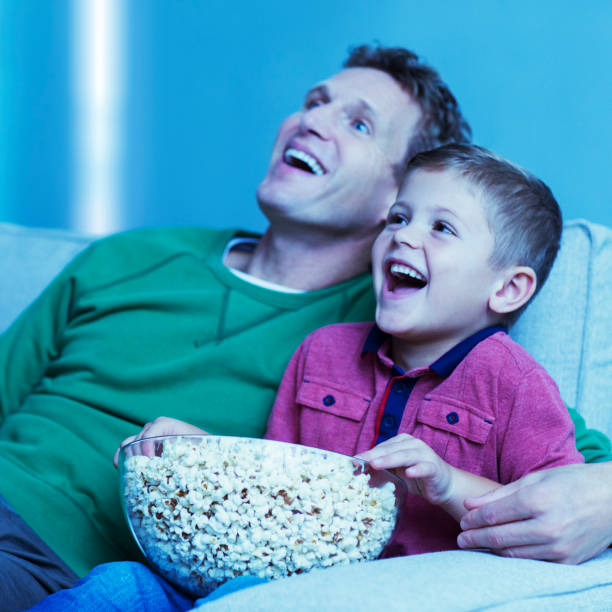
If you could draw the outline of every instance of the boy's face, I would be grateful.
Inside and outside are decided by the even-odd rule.
[[[409,174],[401,186],[397,200],[390,210],[386,225],[374,244],[372,254],[374,288],[377,301],[376,322],[381,329],[397,338],[406,340],[413,344],[435,344],[442,353],[473,333],[498,321],[498,316],[488,308],[489,299],[499,287],[504,272],[492,269],[489,263],[494,244],[494,237],[488,225],[480,192],[454,170],[432,171],[417,169]]]

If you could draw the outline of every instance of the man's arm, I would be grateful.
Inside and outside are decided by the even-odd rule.
[[[513,410],[505,435],[500,464],[504,481],[515,481],[481,497],[466,499],[466,507],[470,510],[461,520],[462,533],[458,539],[459,546],[465,548],[489,548],[501,555],[574,563],[581,561],[603,550],[610,542],[612,522],[607,526],[605,516],[609,514],[612,490],[605,478],[606,474],[585,472],[582,457],[576,450],[573,429],[565,405],[561,402],[557,388],[542,368],[536,368],[528,376],[522,378],[517,387]]]
[[[461,548],[483,547],[492,549],[502,556],[541,559],[569,564],[580,563],[597,555],[612,544],[612,457],[609,439],[602,433],[588,428],[578,412],[570,408],[569,413],[574,423],[577,448],[589,463],[607,461],[590,465],[575,465],[556,468],[528,475],[487,495],[467,500],[469,511],[460,522],[464,532],[457,539]]]
[[[461,548],[490,548],[502,556],[539,559],[571,564],[576,564],[594,557],[612,544],[612,462],[591,464],[581,464],[558,467],[525,476],[517,481],[478,498],[466,500],[466,505],[470,510],[461,521],[463,532],[457,540]]]
[[[58,341],[67,322],[72,298],[72,284],[70,280],[73,264],[69,264],[42,293],[12,324],[0,337],[0,425],[9,413],[20,406],[24,399],[40,381],[49,362],[55,357],[61,349]]]
[[[596,430],[587,428],[585,421],[579,413],[574,409],[568,407],[569,414],[574,424],[575,431],[576,447],[583,456],[586,463],[591,463],[607,461],[612,461],[612,446],[608,437],[602,433]]]

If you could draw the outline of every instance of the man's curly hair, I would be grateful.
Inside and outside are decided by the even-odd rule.
[[[469,143],[471,139],[471,128],[461,113],[457,101],[436,70],[422,62],[416,54],[404,48],[361,45],[350,49],[348,57],[344,64],[344,68],[364,67],[377,69],[387,73],[419,104],[423,115],[409,144],[405,159],[406,165],[413,156],[420,152],[429,150],[448,143]],[[404,167],[397,169],[400,175],[405,171]]]

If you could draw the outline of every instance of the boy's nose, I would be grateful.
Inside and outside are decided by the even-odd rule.
[[[397,244],[407,245],[408,246],[415,249],[421,247],[423,243],[421,233],[415,223],[410,223],[403,226],[394,233],[394,239]]]

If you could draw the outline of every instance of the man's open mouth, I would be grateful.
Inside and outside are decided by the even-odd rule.
[[[283,159],[288,165],[313,174],[319,176],[325,175],[326,171],[322,164],[314,157],[310,154],[298,149],[291,147],[284,150]]]
[[[427,279],[424,275],[414,268],[405,264],[392,261],[388,263],[387,272],[388,286],[390,291],[394,291],[398,289],[408,288],[413,289],[423,289],[427,284]]]

